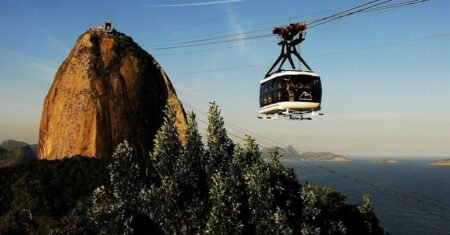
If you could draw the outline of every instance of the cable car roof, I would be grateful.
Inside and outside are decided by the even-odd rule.
[[[291,70],[284,70],[282,71],[276,72],[271,74],[267,77],[260,81],[260,83],[263,83],[268,81],[277,77],[289,75],[307,75],[316,77],[320,77],[318,74],[313,71],[309,71]]]

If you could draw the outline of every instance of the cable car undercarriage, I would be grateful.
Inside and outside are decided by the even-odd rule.
[[[297,111],[288,110],[281,112],[272,114],[268,114],[264,116],[258,116],[258,119],[268,119],[275,120],[279,119],[288,120],[312,120],[312,117],[316,116],[323,115],[323,113],[321,113],[313,111]]]

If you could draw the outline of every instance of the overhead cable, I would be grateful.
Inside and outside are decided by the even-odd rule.
[[[372,49],[392,46],[411,43],[419,41],[428,40],[437,38],[450,37],[450,32],[445,33],[437,34],[413,39],[387,43],[371,46],[353,49],[338,51],[322,54],[309,56],[309,58],[316,58],[330,56],[334,55],[351,53],[368,50]],[[194,71],[177,72],[172,74],[187,74],[204,73],[208,73],[223,72],[236,70],[247,69],[251,68],[265,65],[272,64],[271,62],[263,63],[241,66],[233,67],[229,67],[210,70]]]
[[[390,9],[392,10],[416,4],[426,2],[431,0],[414,0],[404,1],[399,3],[385,4],[393,0],[375,0],[370,2],[356,6],[347,10],[336,13],[330,16],[324,17],[320,19],[314,20],[308,22],[309,28],[317,27],[323,24],[331,22],[348,16],[371,12],[378,11],[385,11]],[[182,48],[204,46],[226,43],[239,42],[250,40],[253,40],[270,37],[274,37],[274,34],[269,34],[251,35],[258,32],[264,31],[267,29],[259,29],[251,31],[220,36],[187,41],[175,43],[170,45],[153,48],[155,50],[164,50]]]

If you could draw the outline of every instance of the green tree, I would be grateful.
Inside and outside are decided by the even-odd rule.
[[[318,219],[319,215],[321,211],[317,204],[319,203],[313,189],[308,183],[301,188],[300,193],[301,200],[303,201],[304,207],[302,213],[301,234],[310,235],[317,234],[321,234],[321,228],[317,225],[319,224]]]
[[[234,163],[240,171],[245,184],[245,188],[242,199],[247,199],[248,201],[244,204],[249,208],[243,211],[248,211],[247,226],[247,231],[258,234],[288,234],[292,232],[288,225],[285,213],[280,208],[275,205],[274,198],[274,190],[270,184],[270,173],[268,164],[263,161],[259,148],[254,139],[247,135],[244,141],[244,148],[238,148],[236,152],[236,157]]]
[[[364,194],[366,195],[363,195],[363,204],[362,204],[359,206],[358,207],[360,211],[360,212],[365,214],[373,212],[373,207],[372,196],[368,194]]]
[[[207,148],[203,145],[194,114],[189,114],[184,145],[179,139],[174,108],[169,103],[166,108],[164,122],[154,141],[154,149],[147,160],[137,159],[132,147],[126,141],[118,146],[107,168],[109,177],[103,175],[108,161],[79,158],[57,162],[40,161],[27,166],[19,166],[0,169],[0,187],[3,196],[0,200],[0,210],[8,211],[0,216],[0,233],[8,233],[105,234],[140,234],[144,233],[161,234],[369,234],[385,234],[374,213],[371,197],[364,196],[362,205],[345,204],[345,196],[325,187],[301,186],[293,170],[285,167],[280,161],[280,154],[276,148],[271,151],[271,162],[264,162],[255,139],[247,136],[242,147],[236,146],[227,135],[224,121],[216,104],[211,102],[207,138]],[[87,196],[94,190],[91,197]]]
[[[183,147],[179,137],[176,125],[176,114],[172,105],[168,103],[165,109],[165,115],[163,123],[161,127],[158,131],[154,140],[154,147],[153,151],[150,155],[150,164],[148,172],[154,172],[155,177],[153,182],[148,182],[147,188],[143,191],[141,195],[146,206],[147,214],[160,225],[165,233],[181,233],[182,229],[183,209],[179,202],[181,199],[181,195],[178,164],[183,152]]]
[[[89,212],[92,218],[95,229],[99,234],[115,234],[113,233],[130,234],[139,233],[145,226],[157,228],[154,224],[144,213],[142,209],[142,201],[140,196],[140,192],[143,187],[143,170],[139,165],[132,147],[125,141],[117,146],[112,158],[112,161],[108,167],[110,178],[110,184],[106,186],[100,186],[94,191],[92,199],[92,207]]]
[[[220,114],[220,111],[217,105],[212,101],[209,108],[208,115],[207,140],[208,151],[207,168],[208,172],[211,176],[216,171],[222,171],[227,169],[231,163],[233,157],[234,151],[234,144],[232,140],[228,137],[227,132],[224,125],[225,124],[223,118]]]
[[[217,172],[212,175],[211,181],[211,185],[209,189],[209,199],[211,206],[205,231],[206,234],[243,234],[244,225],[240,217],[242,204],[238,199],[241,192],[240,191],[235,183],[238,179],[233,178],[237,176],[230,172],[225,171],[221,172]]]
[[[207,129],[207,144],[208,148],[207,155],[207,170],[209,179],[208,184],[208,196],[210,208],[209,210],[205,232],[209,234],[239,234],[245,231],[244,225],[245,215],[244,211],[246,207],[244,204],[248,202],[243,198],[245,187],[242,176],[239,171],[239,165],[233,164],[234,154],[234,144],[227,135],[224,121],[220,114],[218,106],[214,102],[210,104],[208,119],[209,121]]]
[[[269,183],[273,198],[272,210],[278,209],[283,212],[289,227],[293,230],[293,233],[300,233],[300,229],[302,221],[302,217],[303,203],[300,197],[300,185],[293,169],[287,168],[280,163],[280,155],[278,149],[274,148],[271,152],[271,160],[268,166]]]
[[[334,210],[338,208],[343,205],[344,205],[346,198],[347,197],[343,194],[335,191],[331,188],[327,186],[312,186],[312,189],[317,197],[320,206],[324,208],[328,208],[328,210]]]
[[[205,216],[208,207],[207,202],[208,195],[206,171],[204,161],[205,158],[204,153],[205,153],[201,137],[199,133],[195,114],[191,112],[188,114],[187,121],[188,125],[185,134],[186,140],[184,144],[184,151],[179,160],[176,171],[179,182],[179,189],[181,193],[179,202],[178,203],[182,205],[183,211],[183,215],[181,216],[182,224],[181,232],[187,234],[197,234],[201,232],[205,225]]]
[[[369,234],[378,234],[382,231],[385,232],[381,229],[380,231],[379,222],[374,213],[372,196],[368,194],[364,194],[366,195],[363,195],[363,202],[362,204],[358,206],[358,209],[364,219],[363,221],[367,230],[368,235]]]
[[[175,174],[174,170],[177,166],[174,163],[178,161],[183,151],[183,147],[178,134],[178,129],[176,125],[176,113],[172,104],[168,103],[165,108],[165,114],[163,123],[161,127],[158,131],[154,140],[154,148],[151,157],[152,162],[157,171],[158,175],[162,178],[167,177],[171,177]]]

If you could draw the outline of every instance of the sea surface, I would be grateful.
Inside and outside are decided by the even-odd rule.
[[[420,160],[416,159],[412,160],[401,159],[395,164],[381,164],[369,159],[353,160],[349,162],[320,162],[282,161],[287,166],[293,168],[299,179],[302,183],[307,182],[317,185],[328,186],[339,192],[346,194],[349,203],[361,203],[363,194],[372,194],[375,212],[384,228],[393,235],[400,234],[416,235],[429,234],[443,234],[450,235],[450,167],[428,165],[435,159]]]

